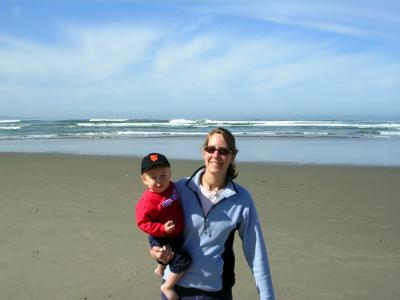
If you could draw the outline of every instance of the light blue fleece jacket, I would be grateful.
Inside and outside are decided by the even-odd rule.
[[[233,243],[235,230],[237,230],[242,241],[242,246],[247,262],[253,273],[261,300],[275,300],[267,253],[261,228],[255,206],[250,193],[238,184],[230,180],[222,193],[219,202],[204,216],[200,201],[200,177],[205,168],[200,168],[190,178],[182,179],[176,182],[176,187],[185,218],[184,237],[183,248],[191,255],[192,263],[178,284],[183,287],[200,289],[208,291],[215,291],[220,290],[224,287],[232,287],[235,281]],[[170,270],[166,270],[164,278],[165,280]]]

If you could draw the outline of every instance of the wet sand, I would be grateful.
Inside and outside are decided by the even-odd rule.
[[[133,209],[143,190],[143,186],[139,179],[139,159],[125,157],[58,155],[48,154],[12,154],[0,153],[0,299],[159,299],[159,280],[153,273],[155,263],[149,256],[146,236],[135,227]],[[253,194],[263,227],[268,249],[277,299],[400,299],[400,218],[400,168],[378,167],[291,165],[240,163],[238,182],[247,187]],[[241,253],[240,240],[237,235],[235,244],[237,256],[237,280],[234,290],[235,299],[258,299],[253,279]],[[201,165],[201,161],[171,160],[174,179],[190,175],[194,169]]]

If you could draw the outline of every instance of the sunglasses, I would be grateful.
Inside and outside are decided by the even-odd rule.
[[[214,146],[206,146],[205,148],[204,146],[204,151],[205,151],[210,154],[212,154],[216,152],[217,151],[219,155],[225,156],[234,152],[226,148],[222,147],[218,148]]]

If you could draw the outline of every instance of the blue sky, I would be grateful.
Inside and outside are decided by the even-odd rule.
[[[314,118],[340,116],[400,116],[400,2],[383,0],[287,1],[211,1],[207,0],[191,1],[117,1],[2,1],[0,5],[0,116],[39,118],[121,118],[218,118],[222,119],[243,118]]]

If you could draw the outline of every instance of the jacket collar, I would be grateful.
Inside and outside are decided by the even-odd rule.
[[[200,190],[200,179],[205,170],[205,166],[202,166],[194,172],[192,176],[186,181],[186,185],[194,192],[196,192]],[[226,198],[227,198],[234,195],[238,193],[237,189],[235,184],[230,177],[227,177],[227,184],[224,189],[223,194],[222,192],[221,197]]]

